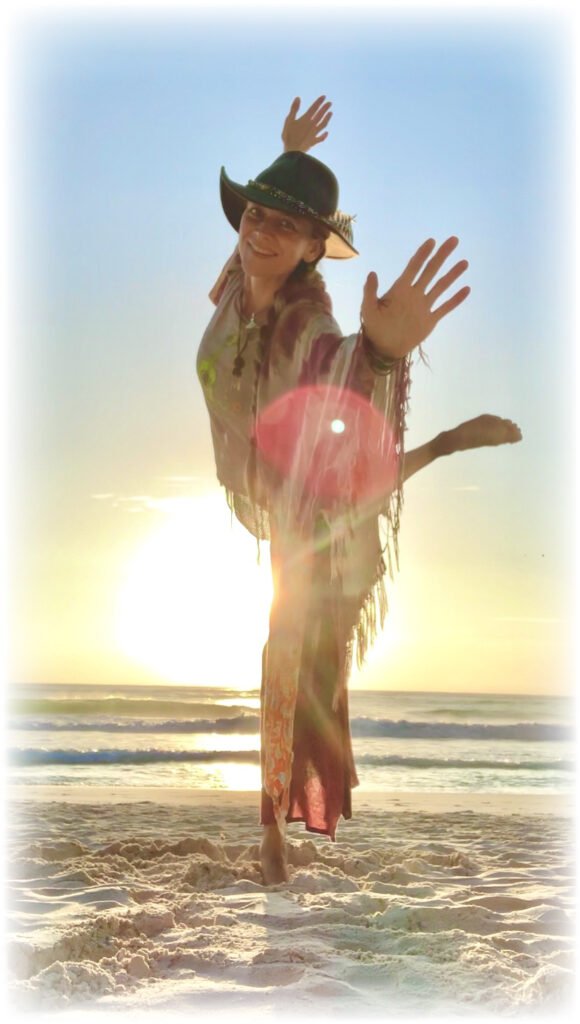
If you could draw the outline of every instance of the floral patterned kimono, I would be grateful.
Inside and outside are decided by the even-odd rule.
[[[287,821],[303,821],[307,829],[334,837],[339,816],[351,817],[350,790],[357,782],[351,747],[346,686],[354,649],[359,665],[387,612],[384,586],[385,558],[392,576],[402,498],[399,471],[388,494],[353,487],[353,468],[370,443],[364,430],[346,429],[336,410],[336,396],[353,396],[388,425],[388,442],[398,469],[402,466],[404,419],[408,386],[408,360],[378,360],[362,333],[344,338],[332,316],[330,300],[320,274],[311,270],[303,280],[288,281],[276,296],[273,309],[244,325],[241,313],[243,274],[237,250],[225,267],[210,295],[217,308],[200,344],[197,367],[209,412],[217,473],[235,515],[257,539],[270,540],[274,595],[263,662],[261,705],[262,824],[277,824],[283,833]],[[284,471],[259,443],[262,418],[276,428],[277,410],[296,397],[301,403],[296,416],[280,421],[282,433],[270,435],[292,445]],[[317,445],[329,414],[343,432],[331,445]],[[338,486],[325,489],[312,484],[313,449],[317,449],[316,481],[331,474]],[[344,418],[349,429],[358,415],[358,405],[353,413],[347,408]],[[368,464],[372,469],[387,453],[383,447]]]

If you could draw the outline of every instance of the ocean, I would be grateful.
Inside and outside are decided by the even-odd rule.
[[[14,687],[8,701],[9,782],[14,785],[103,786],[113,789],[120,786],[230,790],[260,790],[258,690],[165,686],[86,686],[37,684]],[[354,753],[361,790],[510,792],[554,794],[571,793],[574,783],[574,716],[571,698],[551,696],[372,691],[350,692],[350,711]]]

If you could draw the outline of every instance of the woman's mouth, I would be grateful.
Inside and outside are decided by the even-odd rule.
[[[275,253],[264,248],[251,241],[248,241],[248,246],[251,248],[252,252],[261,257],[271,257],[276,255]]]

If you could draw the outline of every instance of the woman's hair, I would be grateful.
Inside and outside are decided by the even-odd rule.
[[[289,276],[289,280],[302,280],[308,276],[308,274],[315,270],[320,260],[324,255],[324,247],[322,251],[315,260],[308,262],[301,260],[297,266]],[[312,238],[317,240],[326,241],[330,234],[329,228],[317,221],[310,220],[312,234]]]
[[[312,313],[314,307],[322,308],[327,313],[332,313],[332,304],[326,289],[323,277],[317,267],[323,253],[312,262],[301,261],[275,295],[274,302],[269,314],[269,330],[279,329],[282,319],[286,324],[285,315],[289,307],[293,307],[295,311],[292,315],[299,318],[293,322],[290,333],[293,338],[299,333],[303,326],[301,320],[303,316],[309,317]],[[326,237],[326,228],[316,225],[316,229],[320,232],[317,236],[322,239]],[[300,308],[300,313],[296,313],[296,303]]]

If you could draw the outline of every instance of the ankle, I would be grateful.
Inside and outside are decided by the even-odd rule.
[[[263,827],[263,833],[261,845],[262,849],[266,849],[270,852],[275,853],[283,853],[285,850],[285,841],[277,825],[269,825]]]
[[[441,431],[430,443],[434,458],[449,455],[453,453],[455,449],[453,444],[452,431]]]

